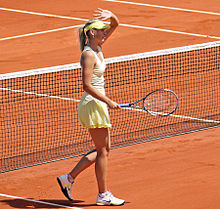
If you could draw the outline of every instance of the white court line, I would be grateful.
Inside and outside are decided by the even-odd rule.
[[[178,31],[167,29],[157,28],[145,26],[132,25],[128,24],[120,24],[120,26],[130,27],[135,28],[143,29],[152,30],[166,32],[179,34],[184,35],[194,36],[208,38],[216,39],[220,39],[220,37],[216,36],[207,35],[203,34],[199,34],[186,32]]]
[[[61,208],[77,209],[81,209],[83,208],[75,207],[74,207],[63,205],[53,203],[41,201],[37,200],[29,199],[21,197],[15,196],[5,194],[1,194],[0,192],[0,196],[14,199],[20,199],[26,201],[37,203],[44,204],[44,205],[48,205]]]
[[[81,101],[76,99],[63,97],[57,96],[44,94],[32,92],[22,91],[24,90],[18,90],[6,88],[0,88],[2,90],[14,92],[19,93],[23,93],[25,94],[38,96],[51,98],[52,99],[59,99],[64,100],[78,102],[78,103]],[[220,123],[220,121],[211,120],[207,119],[197,118],[189,116],[187,116],[171,114],[170,116],[184,119],[196,120],[198,121],[205,122],[216,123]],[[130,110],[143,112],[148,113],[145,110],[141,109],[136,109],[128,107],[129,108],[124,108],[122,109],[126,109]]]
[[[219,123],[220,125],[220,121],[210,120],[209,119],[197,118],[189,116],[179,115],[172,114],[168,116],[179,118],[186,119],[195,120],[203,122],[215,123]],[[148,112],[142,109],[135,109],[130,107],[126,107],[122,109],[124,109],[133,110],[141,112],[148,113]]]
[[[81,21],[87,21],[87,19],[81,18],[72,17],[68,16],[57,15],[51,14],[42,13],[38,12],[34,12],[22,10],[15,9],[5,8],[0,7],[0,10],[12,12],[22,13],[26,14],[35,15],[47,17],[57,18],[66,19]]]
[[[43,31],[31,33],[20,35],[8,37],[2,38],[0,40],[1,41],[9,40],[19,38],[31,36],[42,34],[54,32],[65,30],[76,28],[80,27],[82,25],[76,25],[72,26],[69,26],[60,28],[54,29]]]
[[[166,9],[181,11],[188,12],[199,13],[203,14],[216,15],[220,15],[220,13],[216,12],[203,11],[190,9],[187,9],[172,7],[165,6],[155,5],[143,3],[131,2],[127,1],[113,0],[104,0],[102,1],[106,1],[120,3],[135,5],[150,7],[152,7]]]
[[[197,118],[189,116],[184,116],[172,114],[170,116],[174,117],[187,119],[200,121],[203,122],[215,123],[219,123],[220,125],[220,121],[211,120],[207,119]]]
[[[69,98],[57,96],[44,94],[32,92],[22,91],[24,90],[18,90],[6,88],[0,88],[1,90],[14,92],[17,93],[23,93],[25,94],[38,96],[42,97],[46,97],[54,99],[58,99],[70,101],[79,102],[81,101],[76,99],[70,98]]]
[[[166,29],[158,28],[143,26],[136,25],[126,24],[121,23],[120,26],[128,27],[133,28],[137,28],[142,29],[159,31],[173,33],[185,35],[201,37],[208,38],[216,39],[220,39],[220,37],[203,34],[199,34],[186,32],[178,31]],[[20,10],[5,8],[1,8],[0,6],[0,10],[2,10],[16,12],[34,15],[38,15],[42,16],[58,18],[67,19],[77,20],[80,21],[88,21],[88,19],[65,16],[50,14],[36,12],[32,12],[28,11]],[[4,38],[0,39],[0,41],[7,40],[24,37],[40,34],[51,32],[59,31],[59,29],[56,29],[52,30],[44,31],[36,33],[32,33],[21,35],[9,37]],[[75,26],[68,26],[70,27],[66,27],[66,29],[69,29]],[[65,30],[65,28],[60,28],[60,30]]]
[[[215,36],[200,34],[185,32],[172,30],[159,28],[150,27],[146,26],[142,26],[126,24],[121,23],[120,26],[128,27],[133,28],[143,29],[148,30],[152,30],[164,32],[179,34],[184,35],[200,37],[206,38],[210,38],[219,40],[220,38],[220,37],[216,36]],[[76,26],[71,26],[60,28],[44,31],[32,33],[20,35],[8,37],[2,38],[0,40],[1,41],[9,40],[19,38],[25,37],[42,34],[59,31],[64,30],[66,30],[76,28],[82,26],[80,25],[74,25]]]

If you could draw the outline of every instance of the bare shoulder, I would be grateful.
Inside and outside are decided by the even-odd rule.
[[[93,53],[89,50],[86,50],[82,52],[81,57],[85,59],[86,58],[91,58],[95,57]]]
[[[81,59],[80,61],[82,65],[94,65],[96,63],[96,59],[94,54],[90,50],[86,50],[84,51],[83,51],[81,55]]]

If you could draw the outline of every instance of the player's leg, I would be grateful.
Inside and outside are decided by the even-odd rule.
[[[105,128],[101,129],[90,129],[90,133],[93,139],[96,146],[97,154],[95,168],[97,181],[98,183],[99,193],[97,197],[96,204],[99,205],[123,205],[125,201],[121,199],[114,197],[110,191],[108,191],[107,184],[107,171],[108,157],[110,149],[110,138],[109,129]]]
[[[90,134],[95,144],[96,148],[97,156],[96,155],[95,169],[96,175],[99,191],[99,193],[102,193],[107,191],[107,184],[106,182],[107,172],[108,156],[110,148],[110,138],[109,129],[107,128],[95,128],[93,129],[89,129]]]
[[[95,167],[98,185],[98,188],[99,186],[101,192],[103,191],[107,191],[106,184],[107,162],[108,154],[110,147],[110,141],[109,130],[106,128],[97,128],[93,129],[89,129],[89,131],[94,142],[96,147],[96,150],[91,151],[81,158],[81,159],[69,174],[65,174],[57,178],[59,184],[63,193],[69,200],[73,200],[72,193],[72,189],[75,178],[84,170],[94,163],[95,162],[96,162],[96,166]]]
[[[96,161],[97,153],[95,149],[93,150],[92,150],[83,156],[79,162],[77,164],[72,170],[69,174],[70,175],[69,177],[70,182],[72,180],[70,179],[75,179],[80,173],[91,165]]]

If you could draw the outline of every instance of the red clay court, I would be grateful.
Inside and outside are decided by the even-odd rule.
[[[79,62],[80,54],[77,32],[77,28],[87,20],[91,18],[94,10],[98,8],[109,9],[117,15],[120,21],[120,25],[116,31],[103,47],[104,57],[108,58],[198,44],[220,40],[220,32],[219,25],[220,17],[219,4],[218,0],[204,1],[169,1],[163,2],[155,0],[147,1],[142,0],[128,1],[91,1],[65,0],[61,1],[53,0],[46,1],[41,0],[31,2],[27,0],[13,1],[0,1],[0,11],[1,15],[0,48],[1,53],[0,72],[2,74],[49,67]],[[220,209],[220,179],[219,175],[220,151],[220,128],[218,123],[215,128],[134,145],[111,150],[109,164],[108,182],[112,193],[126,200],[126,204],[121,208],[132,209]],[[50,208],[99,208],[95,204],[97,189],[93,165],[80,175],[75,184],[73,190],[74,202],[67,201],[61,192],[56,181],[56,177],[69,171],[80,158],[73,158],[3,173],[0,174],[1,185],[0,190],[0,208],[4,209],[21,208],[39,208],[43,209]],[[112,118],[118,124],[123,124],[123,118],[117,120]],[[219,79],[219,72],[212,79]],[[120,129],[112,132],[120,134]],[[172,80],[172,85],[175,86],[175,80]],[[202,112],[203,108],[197,110]],[[186,84],[190,87],[191,83]]]

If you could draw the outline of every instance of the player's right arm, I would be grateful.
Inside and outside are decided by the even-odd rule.
[[[83,90],[97,99],[102,101],[106,103],[110,108],[119,108],[119,105],[115,102],[111,100],[111,99],[104,95],[95,88],[91,83],[93,71],[94,67],[96,63],[96,59],[94,55],[91,51],[84,51],[82,54],[81,58],[82,74]]]

